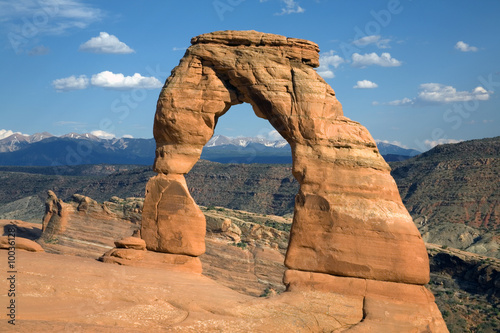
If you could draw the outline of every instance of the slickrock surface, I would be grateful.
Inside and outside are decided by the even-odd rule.
[[[416,309],[425,302],[423,296],[411,296],[417,300],[413,305],[399,300],[398,296],[382,293],[375,287],[364,295],[360,294],[300,290],[266,298],[257,298],[241,294],[223,286],[204,276],[187,273],[157,269],[104,264],[91,259],[42,253],[19,251],[17,259],[17,290],[16,327],[11,327],[6,320],[0,320],[0,331],[5,332],[243,332],[321,332],[329,331],[344,332],[422,332],[426,331],[445,332],[445,328],[439,327],[423,307]],[[4,263],[7,259],[7,251],[0,251],[0,260]],[[7,290],[7,280],[0,280],[0,290]],[[0,303],[5,305],[8,299],[3,292],[0,296]],[[406,323],[409,313],[412,309],[410,321]]]
[[[318,45],[308,41],[252,31],[221,31],[202,35],[192,39],[191,46],[167,80],[159,97],[154,126],[154,134],[157,144],[154,171],[183,181],[183,177],[199,159],[203,147],[213,134],[217,120],[235,104],[250,103],[257,116],[268,120],[291,145],[293,158],[293,174],[301,185],[296,199],[294,221],[285,263],[288,268],[335,275],[423,285],[429,281],[429,264],[424,244],[400,198],[396,184],[390,174],[390,169],[377,150],[375,142],[363,126],[343,116],[342,108],[333,90],[313,69],[319,65]],[[143,220],[143,236],[149,249],[159,248],[156,244],[176,239],[180,244],[189,237],[202,233],[203,223],[196,222],[198,229],[180,230],[163,226],[175,217],[185,224],[183,208],[168,208],[163,216]],[[157,183],[164,182],[163,178],[153,178],[148,185],[144,215],[151,215],[161,192]],[[168,252],[182,254],[189,246],[183,246]],[[184,209],[193,211],[193,205],[188,199]],[[148,228],[158,240],[145,234]],[[198,249],[198,237],[192,247]]]

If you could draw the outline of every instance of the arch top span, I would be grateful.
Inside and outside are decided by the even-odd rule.
[[[319,64],[319,49],[316,44],[308,41],[252,31],[220,31],[194,37],[183,58],[167,80],[159,96],[153,130],[157,145],[154,169],[159,175],[151,179],[147,186],[141,234],[150,250],[195,256],[204,252],[205,220],[190,195],[183,177],[200,158],[202,148],[212,136],[218,119],[233,105],[246,102],[251,104],[257,116],[267,119],[272,125],[292,146],[293,173],[301,187],[296,197],[294,217],[285,264],[292,271],[312,272],[339,276],[425,285],[429,279],[429,265],[426,250],[420,235],[402,202],[388,166],[379,153],[373,139],[366,129],[358,123],[343,116],[342,107],[333,90],[314,70]],[[288,274],[293,279],[299,279],[302,274]]]
[[[319,65],[319,48],[314,42],[253,31],[224,31],[205,34],[193,38],[185,55],[169,77],[159,97],[154,127],[154,135],[157,142],[157,154],[154,168],[157,172],[186,174],[199,158],[203,147],[213,134],[217,119],[233,105],[245,102],[251,104],[256,115],[269,121],[290,144],[308,139],[321,139],[321,134],[327,130],[322,119],[335,119],[342,116],[342,108],[333,90],[313,69]],[[169,163],[175,155],[176,164]],[[328,139],[325,132],[323,139]]]

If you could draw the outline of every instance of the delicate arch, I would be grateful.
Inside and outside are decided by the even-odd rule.
[[[379,153],[373,139],[363,126],[343,116],[342,108],[333,90],[313,69],[319,65],[318,45],[308,41],[252,31],[224,31],[201,35],[191,40],[192,45],[167,80],[158,100],[154,126],[154,135],[157,145],[154,169],[158,174],[147,184],[141,235],[150,250],[178,254],[197,256],[204,252],[205,221],[203,215],[192,199],[185,183],[184,176],[199,159],[203,147],[211,137],[218,119],[233,105],[246,102],[251,104],[256,115],[267,120],[292,145],[293,173],[301,186],[296,198],[294,217],[285,264],[289,269],[286,283],[308,278],[304,272],[326,273],[332,275],[417,284],[426,284],[429,279],[429,264],[424,244],[401,200],[388,166]]]

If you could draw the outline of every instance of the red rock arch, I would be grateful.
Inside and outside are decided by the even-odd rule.
[[[198,160],[203,147],[212,136],[218,119],[233,105],[246,102],[251,104],[256,115],[268,120],[291,145],[293,161],[293,174],[301,186],[296,198],[294,217],[285,263],[288,269],[285,280],[288,284],[314,283],[309,272],[338,276],[423,285],[429,281],[429,264],[424,244],[400,198],[396,184],[390,174],[390,169],[379,153],[373,139],[363,126],[343,116],[342,108],[333,90],[313,69],[319,65],[318,45],[308,41],[252,31],[225,31],[206,34],[193,38],[191,46],[167,80],[158,100],[154,126],[154,135],[157,145],[154,169],[158,174],[150,180],[147,186],[141,233],[149,250],[199,257],[204,251],[205,221],[203,215],[189,194],[184,177]]]

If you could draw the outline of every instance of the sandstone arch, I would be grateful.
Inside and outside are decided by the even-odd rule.
[[[289,270],[284,278],[288,285],[319,284],[316,274],[422,285],[429,281],[429,267],[427,254],[422,240],[402,202],[388,166],[379,153],[371,136],[363,126],[343,116],[342,108],[333,90],[313,69],[319,65],[318,45],[308,41],[252,31],[224,31],[201,35],[191,40],[192,45],[167,80],[158,100],[154,126],[154,135],[157,145],[154,169],[158,174],[150,180],[147,186],[141,233],[149,250],[199,257],[204,251],[205,219],[189,193],[184,177],[198,160],[203,147],[213,134],[218,119],[233,105],[246,102],[251,104],[256,115],[268,120],[291,145],[293,161],[293,174],[301,185],[296,198],[294,218],[285,264]]]

